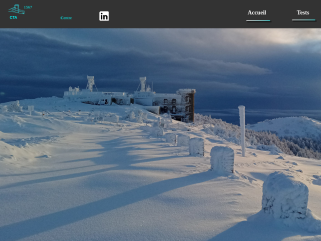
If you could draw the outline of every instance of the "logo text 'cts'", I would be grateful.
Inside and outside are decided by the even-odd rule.
[[[109,11],[100,11],[99,14],[99,20],[102,21],[109,21]]]

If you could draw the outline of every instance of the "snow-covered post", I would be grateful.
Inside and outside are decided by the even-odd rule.
[[[134,111],[131,111],[129,115],[129,120],[131,121],[135,121],[135,115]]]
[[[282,172],[278,171],[269,175],[264,182],[263,185],[262,210],[266,213],[272,214],[276,219],[304,219],[307,215],[308,210],[307,208],[309,191],[307,186],[299,180],[296,179],[292,173],[286,172]]]
[[[28,106],[28,110],[30,113],[30,117],[33,110],[34,112],[34,106]]]
[[[238,105],[239,111],[240,121],[241,137],[242,156],[245,157],[245,106],[241,106],[243,105],[239,106]]]
[[[189,140],[189,151],[190,155],[195,155],[204,156],[204,139],[202,138],[193,138]]]
[[[176,144],[177,141],[176,138],[177,140],[176,135],[175,133],[166,133],[165,136],[166,142],[168,142],[172,144]]]
[[[227,174],[234,173],[234,150],[231,148],[227,146],[216,146],[211,149],[210,155],[211,157],[210,161],[211,163],[211,170],[212,170],[219,173]]]
[[[186,135],[182,134],[178,134],[177,137],[177,146],[189,146],[189,143],[190,137]]]

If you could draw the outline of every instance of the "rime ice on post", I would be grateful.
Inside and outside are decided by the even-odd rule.
[[[245,106],[240,106],[238,107],[239,109],[240,122],[241,134],[241,142],[242,152],[242,156],[245,157]]]
[[[164,130],[162,128],[158,127],[152,129],[152,134],[157,137],[160,137],[164,135]]]
[[[268,176],[263,185],[263,189],[262,208],[265,213],[271,214],[276,218],[281,219],[292,218],[297,218],[302,219],[306,217],[307,213],[308,196],[309,192],[308,187],[303,183],[299,181],[295,180],[294,176],[289,173],[278,172],[273,173]]]
[[[34,106],[28,106],[28,110],[30,113],[30,117],[33,110],[34,112]]]
[[[197,155],[204,156],[204,139],[200,138],[193,138],[189,140],[189,149],[190,155]]]
[[[211,149],[211,158],[210,163],[211,161],[211,169],[218,172],[225,173],[227,174],[234,173],[234,150],[229,147],[225,146],[216,146]]]
[[[165,136],[166,142],[168,142],[172,144],[176,144],[176,134],[172,133],[166,133]]]
[[[131,121],[135,121],[135,115],[134,111],[130,111],[132,112],[129,114],[129,120]]]
[[[190,137],[186,135],[180,134],[178,134],[177,137],[177,146],[189,146],[189,143]]]
[[[139,123],[143,123],[143,117],[141,116],[139,116],[136,118],[136,122]]]

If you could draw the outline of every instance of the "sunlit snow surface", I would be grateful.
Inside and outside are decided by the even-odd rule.
[[[241,157],[240,146],[228,142],[214,135],[205,133],[203,127],[176,122],[165,124],[164,134],[169,133],[183,134],[193,138],[205,138],[205,157],[190,156],[188,146],[177,146],[154,134],[152,127],[158,118],[149,112],[143,124],[125,119],[131,112],[140,110],[140,106],[95,106],[65,101],[59,98],[41,98],[33,100],[21,100],[20,105],[24,107],[23,113],[13,112],[0,113],[0,240],[58,241],[107,240],[267,240],[321,240],[321,231],[312,232],[302,226],[291,223],[287,225],[268,214],[261,212],[262,192],[262,185],[267,176],[274,171],[287,171],[309,188],[308,208],[312,211],[312,215],[321,217],[321,161],[283,155],[271,155],[269,151],[246,149],[246,157]],[[210,170],[210,151],[213,146],[227,146],[233,149],[235,154],[235,173],[224,176]],[[119,115],[119,123],[104,121],[94,123],[94,118],[101,113]],[[297,125],[297,133],[305,133],[321,123],[303,120],[303,124]],[[27,110],[27,105],[35,105],[35,110],[30,117]],[[288,125],[289,133],[293,130]]]

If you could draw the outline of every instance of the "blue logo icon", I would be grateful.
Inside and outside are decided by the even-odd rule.
[[[13,8],[10,8],[8,12],[11,12],[19,14],[25,14],[25,11],[20,9],[19,8],[19,4],[15,4]]]

